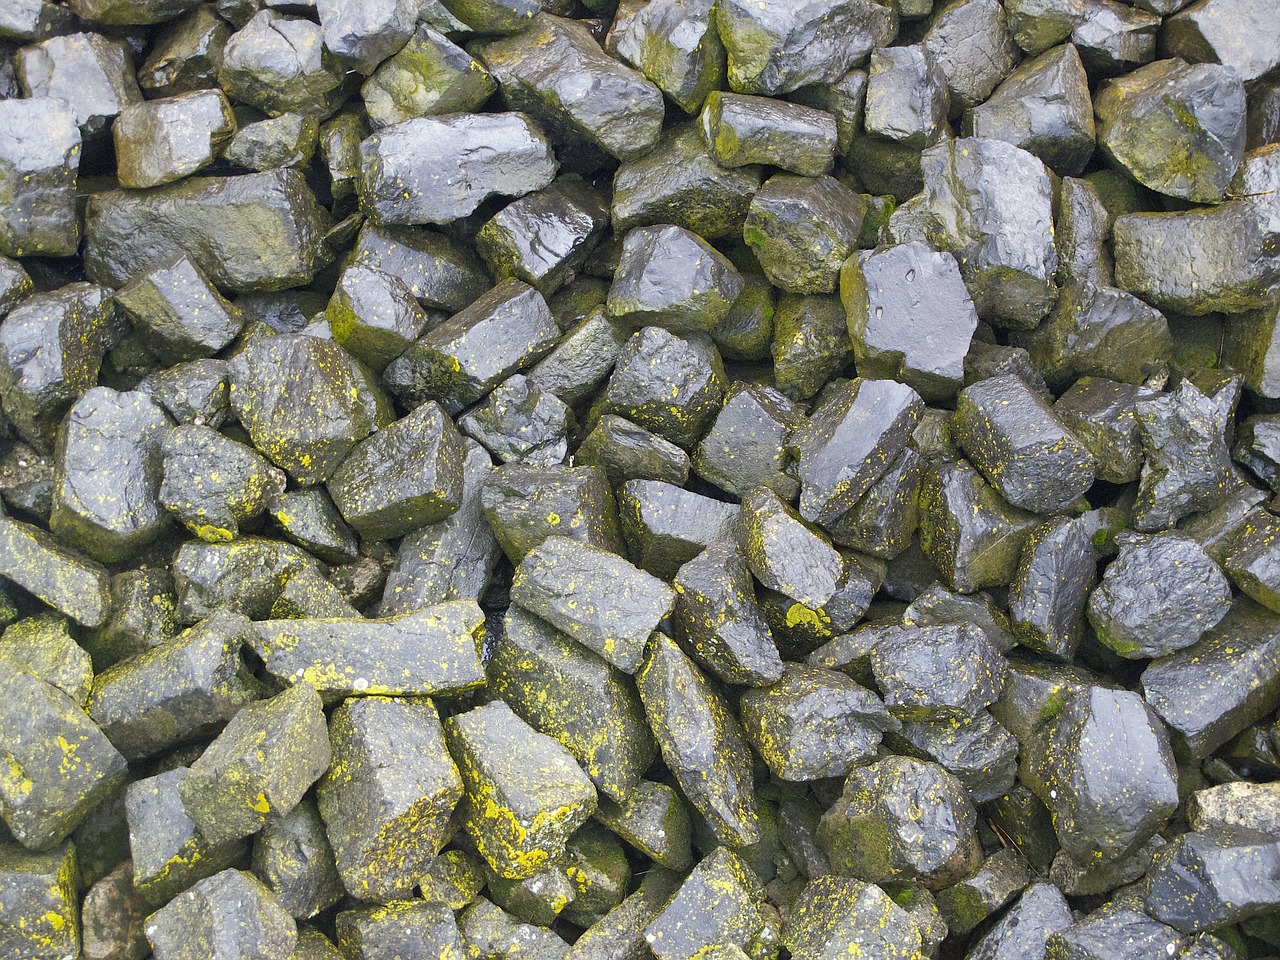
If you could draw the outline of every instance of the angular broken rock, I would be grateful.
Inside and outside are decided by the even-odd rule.
[[[549,185],[558,167],[549,142],[536,124],[521,113],[492,114],[454,114],[442,118],[426,117],[409,119],[380,130],[361,143],[361,168],[356,184],[362,207],[379,224],[443,224],[470,214],[491,195],[521,196]]]
[[[46,98],[0,100],[0,198],[0,253],[15,257],[31,255],[64,256],[74,254],[79,244],[80,227],[76,209],[76,195],[82,138],[73,114],[63,101]]]

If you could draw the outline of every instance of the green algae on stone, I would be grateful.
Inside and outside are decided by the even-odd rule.
[[[744,728],[775,776],[788,781],[803,781],[846,776],[856,763],[874,756],[883,732],[897,729],[898,723],[888,715],[880,698],[840,672],[790,663],[777,683],[744,693],[740,707]]]
[[[68,844],[45,853],[32,853],[14,844],[0,845],[0,895],[5,905],[5,915],[0,921],[0,947],[6,954],[26,960],[56,960],[77,954],[80,946],[80,915],[76,884],[76,853],[73,845]]]
[[[506,556],[517,566],[531,550],[551,536],[567,537],[616,554],[623,553],[623,543],[619,532],[615,500],[604,469],[595,465],[542,467],[520,464],[505,464],[493,470],[483,486],[480,499],[483,515]]]
[[[0,772],[0,815],[12,834],[25,848],[38,852],[48,850],[64,840],[94,807],[118,790],[128,774],[125,759],[79,705],[63,691],[30,672],[17,661],[5,657],[0,672]]]
[[[707,820],[718,841],[740,848],[756,843],[764,836],[755,796],[750,748],[741,727],[731,712],[729,706],[695,664],[668,637],[656,632],[648,644],[645,660],[636,678],[639,695],[665,762],[691,804]]]
[[[674,606],[675,594],[665,583],[605,550],[558,535],[549,537],[521,559],[511,589],[512,602],[537,615],[627,673],[634,673],[640,666],[648,637]]]
[[[757,488],[744,497],[738,524],[737,537],[746,563],[763,586],[780,592],[809,607],[822,607],[835,593],[844,565],[839,553],[818,533],[809,528],[796,511],[766,488]]]
[[[1143,455],[1134,408],[1138,401],[1156,396],[1150,389],[1100,377],[1087,376],[1079,378],[1053,405],[1054,415],[1088,450],[1096,465],[1099,479],[1112,483],[1128,483],[1138,479],[1143,463]]]
[[[463,441],[447,415],[434,402],[426,402],[406,416],[356,444],[329,477],[327,489],[346,522],[366,540],[384,540],[398,537],[418,527],[443,520],[459,509],[463,488]]]
[[[189,768],[188,776],[178,785],[185,811],[208,841],[215,843],[255,834],[273,817],[289,814],[314,782],[324,773],[331,759],[322,703],[314,687],[304,683],[286,689],[276,696],[245,705]]]
[[[529,370],[528,377],[531,383],[572,407],[589,398],[609,374],[630,333],[601,307],[592,307],[580,321],[566,330],[557,345]]]
[[[382,905],[365,906],[343,911],[336,918],[337,939],[342,956],[356,960],[373,960],[382,956],[430,957],[434,960],[466,960],[469,954],[452,912],[446,906],[422,901],[396,898]]]
[[[253,106],[272,116],[295,112],[322,118],[333,112],[345,94],[344,85],[345,76],[337,57],[324,46],[321,26],[305,18],[288,16],[277,11],[265,9],[257,12],[227,40],[217,72],[218,85],[237,101]]]
[[[251,639],[250,621],[239,615],[220,610],[170,641],[113,666],[96,677],[88,713],[107,736],[130,760],[146,759],[175,745],[214,734],[245,704],[260,697],[263,690],[241,659],[241,648]]]
[[[0,659],[12,660],[29,672],[56,687],[83,709],[86,705],[93,678],[93,666],[88,652],[79,646],[71,634],[68,620],[63,616],[50,611],[23,619],[7,627],[0,642]]]
[[[229,869],[198,882],[148,918],[146,932],[158,960],[231,960],[251,956],[265,960],[289,960],[297,941],[296,922],[281,906],[275,896],[254,875],[235,869]]]
[[[828,854],[834,873],[876,883],[918,881],[931,890],[938,890],[972,874],[982,859],[976,830],[977,814],[959,780],[939,765],[892,755],[869,766],[854,769],[845,781],[843,794],[822,817],[817,837]]]
[[[709,151],[722,166],[730,168],[752,165],[771,165],[805,177],[819,177],[832,171],[838,133],[834,118],[821,110],[780,100],[713,91],[707,95],[700,122]]]
[[[440,603],[383,619],[283,619],[259,621],[253,625],[253,649],[263,661],[268,673],[282,683],[314,686],[329,703],[351,696],[448,696],[465,692],[485,683],[479,653],[485,618],[474,600],[457,600]]]
[[[207,840],[185,813],[178,788],[188,774],[186,766],[179,766],[150,777],[140,778],[129,785],[125,794],[125,811],[127,820],[134,887],[150,907],[159,906],[200,880],[216,874],[238,862],[246,851],[246,843],[238,838],[215,844]]]
[[[723,87],[726,67],[725,51],[717,29],[713,2],[709,0],[659,0],[639,7],[614,29],[614,41],[619,55],[642,73],[687,114],[697,114],[710,93]]]
[[[637,889],[620,904],[586,930],[564,956],[564,960],[648,960],[652,955],[644,935],[644,930],[661,909],[680,884],[680,875],[661,867],[654,867],[644,874]]]
[[[112,598],[107,571],[97,563],[65,549],[42,529],[10,518],[0,510],[0,575],[86,627],[93,628],[103,625],[111,614]]]
[[[744,239],[755,254],[767,278],[776,286],[791,293],[808,294],[832,293],[836,289],[844,261],[858,249],[864,206],[862,198],[839,180],[829,176],[813,178],[780,173],[768,179],[752,199],[744,225]]]
[[[389,419],[385,402],[364,371],[337,344],[302,334],[280,334],[255,339],[229,363],[231,405],[256,448],[300,484],[314,484],[330,477],[358,443]]]
[[[244,326],[244,318],[240,310],[224,298],[187,254],[183,253],[166,263],[134,277],[115,294],[117,302],[162,364],[172,364],[212,356],[230,344]]]
[[[112,130],[117,161],[117,176],[122,186],[132,189],[155,187],[188,177],[215,162],[236,134],[236,119],[226,95],[221,90],[194,90],[166,98],[150,100],[125,106],[114,123]]]
[[[479,442],[500,462],[518,462],[549,466],[565,462],[569,454],[569,436],[576,424],[572,410],[562,401],[521,374],[513,374],[472,409],[460,417],[458,427],[463,433]]]
[[[596,426],[580,443],[574,455],[575,463],[600,467],[614,485],[620,486],[631,480],[652,480],[680,486],[687,481],[689,473],[689,455],[681,448],[622,417],[612,414],[604,414]]]
[[[162,444],[164,457],[163,478],[159,492],[159,501],[198,537],[209,542],[221,542],[233,539],[239,534],[239,526],[266,510],[269,500],[284,489],[284,477],[252,448],[234,441],[207,427],[192,425],[182,425],[168,432]]]
[[[252,871],[276,896],[285,910],[298,919],[313,916],[338,902],[344,891],[324,825],[314,800],[305,797],[289,814],[270,816],[255,838],[252,855]]]
[[[461,910],[475,902],[486,883],[486,874],[476,856],[453,847],[444,850],[430,862],[418,881],[423,899],[444,904],[455,910]]]
[[[678,890],[645,929],[645,938],[657,960],[688,960],[709,955],[716,946],[730,945],[740,947],[741,955],[760,960],[776,955],[779,936],[776,922],[764,909],[764,887],[759,877],[741,857],[725,846],[718,846],[691,871]]]
[[[412,407],[434,398],[454,412],[481,399],[502,381],[538,360],[553,347],[561,334],[541,293],[515,278],[505,280],[444,323],[428,331],[385,369],[384,380],[394,395]]]
[[[308,168],[318,144],[319,126],[316,118],[291,112],[244,125],[235,133],[222,156],[229,163],[247,170],[264,171],[285,168]]]
[[[496,873],[509,879],[526,879],[562,857],[569,837],[595,810],[598,798],[593,784],[564,747],[526,724],[504,703],[496,701],[450,718],[446,723],[448,742],[463,779],[464,795],[460,810],[461,821],[482,856]]]
[[[0,103],[0,189],[0,253],[17,258],[34,254],[61,256],[73,254],[79,245],[80,226],[76,211],[76,195],[82,138],[69,105],[49,98],[32,99],[6,99]]]
[[[415,117],[474,111],[481,107],[496,90],[497,85],[476,59],[426,23],[421,23],[405,45],[379,65],[361,87],[361,93],[371,125],[381,128]]]
[[[346,267],[340,277],[325,312],[325,318],[334,339],[350,353],[379,373],[420,335],[428,324],[428,318],[412,294],[400,279],[379,269],[356,262]]]
[[[555,931],[525,923],[485,898],[480,898],[459,916],[459,926],[469,950],[467,957],[479,956],[503,959],[518,957],[524,960],[564,960],[569,946]]]
[[[149,950],[144,930],[147,906],[134,887],[132,864],[127,860],[97,882],[86,892],[81,910],[81,944],[84,960],[144,960]]]
[[[621,802],[627,799],[658,752],[633,684],[604,660],[539,619],[514,606],[505,613],[502,633],[486,666],[489,690],[509,705],[518,716],[536,730],[563,744],[602,794]]]
[[[1144,886],[1144,907],[1152,917],[1188,934],[1214,929],[1272,911],[1280,894],[1275,878],[1277,865],[1280,861],[1280,840],[1273,834],[1238,828],[1225,828],[1216,831],[1184,833],[1156,852]]]
[[[233,290],[278,290],[310,282],[327,255],[323,242],[330,220],[298,171],[278,170],[235,177],[196,177],[150,191],[113,191],[92,194],[87,208],[84,256],[86,273],[98,281],[118,287],[135,275],[165,264],[179,250],[192,258],[218,287]]]
[[[430,699],[352,698],[337,708],[330,719],[329,732],[333,761],[317,787],[317,802],[345,889],[354,897],[362,900],[387,898],[414,885],[418,876],[449,839],[449,820],[462,794],[462,781],[445,745],[439,717]]]
[[[863,951],[884,960],[910,960],[922,956],[921,931],[909,914],[877,885],[855,879],[829,875],[811,878],[805,885],[782,928],[782,943],[794,957],[806,960],[841,960],[846,957],[863,955]]]
[[[221,63],[226,42],[232,31],[210,6],[197,5],[188,13],[160,26],[147,56],[136,73],[140,87],[149,97],[168,97],[188,91],[217,87],[217,70]]]

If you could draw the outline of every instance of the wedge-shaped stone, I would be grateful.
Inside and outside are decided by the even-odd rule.
[[[778,935],[777,925],[763,909],[763,886],[759,877],[744,860],[725,846],[719,846],[694,868],[679,889],[645,929],[645,939],[657,960],[686,960],[717,955],[716,947],[737,947],[738,956],[765,955],[775,952]],[[721,956],[734,956],[732,951]]]
[[[235,869],[229,869],[201,881],[148,918],[146,932],[158,960],[230,960],[250,956],[264,960],[289,960],[297,943],[297,928],[294,920],[281,906],[275,896],[254,875]]]
[[[268,673],[283,683],[313,685],[328,702],[359,695],[398,696],[449,696],[467,691],[484,684],[484,674],[479,655],[484,633],[484,617],[474,600],[453,600],[382,619],[311,619],[265,620],[253,624],[253,648],[264,662]]]
[[[107,621],[112,607],[111,582],[106,570],[98,564],[66,549],[41,528],[12,519],[0,512],[0,576],[21,587],[50,606],[87,627],[99,627]]]
[[[563,857],[569,836],[591,816],[597,806],[597,794],[591,781],[563,746],[526,724],[504,702],[496,701],[450,718],[445,724],[449,745],[461,773],[465,791],[459,813],[464,827],[489,866],[501,877],[518,880],[529,877]]]
[[[449,837],[448,823],[462,794],[462,781],[444,743],[442,725],[430,700],[366,697],[347,700],[334,713],[328,726],[333,762],[317,786],[317,800],[345,889],[357,899],[386,899],[414,885]]]

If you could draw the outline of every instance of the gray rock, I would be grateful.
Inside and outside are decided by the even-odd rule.
[[[15,257],[32,255],[69,256],[77,251],[81,232],[75,203],[82,140],[74,112],[60,99],[0,99],[0,197],[0,252]]]
[[[264,9],[258,12],[228,39],[217,72],[218,84],[233,99],[253,106],[273,116],[285,113],[299,113],[321,119],[332,113],[340,103],[344,93],[344,72],[340,63],[324,44],[322,28],[309,20]]]
[[[950,106],[950,97],[946,74],[928,46],[916,45],[872,50],[864,111],[865,132],[919,150],[937,143],[948,129],[947,118]]]
[[[923,43],[933,54],[946,77],[950,89],[953,109],[957,111],[975,106],[985,100],[1021,59],[1021,53],[1010,32],[1004,8],[998,0],[955,0],[934,13]]]
[[[1280,18],[1280,7],[1275,0],[1241,0],[1231,3],[1220,0],[1202,0],[1169,17],[1163,30],[1162,43],[1169,54],[1191,62],[1217,63],[1234,69],[1240,80],[1247,83],[1260,79],[1280,65],[1280,50],[1270,39]]]
[[[743,288],[743,280],[731,262],[699,237],[679,226],[635,228],[626,235],[618,267],[609,291],[607,305],[610,316],[635,327],[657,325],[677,333],[706,332],[720,323]]]
[[[775,166],[803,176],[816,177],[832,172],[838,135],[835,120],[831,115],[816,109],[773,99],[713,91],[708,94],[701,116],[701,126],[709,151],[720,165],[731,168],[758,164]]]
[[[236,121],[230,105],[222,92],[217,90],[201,90],[125,106],[113,126],[118,178],[123,186],[136,189],[157,186],[183,178],[197,172],[215,161],[236,132]]]
[[[778,173],[766,182],[751,201],[743,232],[744,238],[755,254],[767,278],[775,285],[789,292],[801,294],[820,294],[835,291],[842,264],[857,249],[865,202],[838,179],[828,176],[813,178]]]
[[[698,114],[709,92],[723,87],[726,74],[726,54],[717,29],[713,0],[658,0],[644,4],[627,19],[625,28],[616,41],[617,53],[642,73],[687,114]]]
[[[379,64],[403,47],[415,30],[419,4],[411,0],[368,0],[355,4],[341,0],[315,0],[325,48],[352,65],[360,74],[372,74]]]
[[[65,36],[56,36],[20,49],[15,58],[23,95],[28,98],[52,98],[62,100],[70,109],[85,141],[100,138],[109,132],[111,123],[124,107],[142,101],[142,95],[134,76],[134,65],[128,45],[123,41],[95,33],[77,33]]]
[[[419,24],[416,31],[399,51],[384,61],[361,87],[361,93],[371,125],[380,128],[416,117],[472,112],[479,109],[497,89],[497,84],[477,60],[442,34],[425,24]]]

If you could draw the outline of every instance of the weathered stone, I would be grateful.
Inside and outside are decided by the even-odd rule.
[[[480,63],[441,33],[421,22],[405,45],[382,63],[361,87],[361,93],[370,122],[377,129],[417,117],[477,111],[497,89],[497,85]]]
[[[416,26],[418,7],[412,0],[379,0],[357,4],[346,3],[341,0],[317,0],[316,7],[325,48],[354,67],[360,74],[372,74],[380,63],[403,47],[413,33]]]
[[[307,19],[284,15],[274,10],[264,9],[256,12],[226,42],[217,72],[218,84],[233,99],[253,106],[272,116],[288,113],[298,113],[322,119],[334,111],[344,95],[344,72],[336,56],[325,45],[323,27]]]
[[[252,956],[266,960],[289,960],[297,941],[296,922],[281,906],[275,896],[253,875],[239,870],[229,869],[197,883],[147,919],[146,932],[157,960],[224,960]]]
[[[864,126],[867,133],[909,148],[922,149],[938,142],[947,126],[950,98],[946,75],[928,46],[917,45],[872,50],[866,93]]]
[[[820,110],[764,97],[751,97],[712,90],[707,96],[700,122],[709,152],[721,166],[732,168],[758,164],[774,166],[802,176],[817,177],[831,172],[834,162],[837,134],[834,118]]]
[[[642,6],[627,19],[625,28],[616,41],[617,53],[642,73],[687,114],[698,114],[709,93],[724,86],[726,67],[726,54],[717,29],[713,3],[708,0],[659,0]]]
[[[609,292],[607,304],[609,314],[621,322],[637,327],[660,326],[679,334],[710,330],[723,320],[743,287],[742,278],[729,260],[696,235],[679,227],[638,227],[626,234],[617,271]]]
[[[779,174],[767,180],[752,200],[744,226],[744,238],[756,255],[767,277],[773,284],[791,292],[803,294],[829,293],[835,290],[843,263],[857,248],[864,206],[862,199],[840,181],[828,176],[816,178]]]
[[[32,960],[56,960],[77,954],[80,949],[80,914],[76,888],[76,853],[72,844],[44,853],[31,853],[10,842],[0,846],[0,896],[4,897],[5,914],[0,923],[0,942],[7,953]]]
[[[46,98],[0,100],[0,179],[0,191],[5,199],[0,204],[0,252],[15,257],[31,255],[64,256],[75,253],[80,239],[80,226],[75,206],[81,143],[75,116],[63,101]]]
[[[1083,637],[1083,617],[1089,593],[1096,581],[1096,559],[1087,528],[1079,520],[1050,520],[1036,528],[1027,539],[1010,592],[1009,611],[1013,632],[1022,645],[1054,658],[1070,661]]]
[[[217,70],[221,63],[226,42],[231,32],[226,22],[219,17],[211,6],[197,5],[188,13],[161,26],[147,57],[136,74],[141,88],[152,97],[167,97],[190,91],[215,87],[217,83]]]
[[[457,312],[477,300],[489,289],[491,282],[483,265],[469,250],[430,230],[404,226],[382,226],[366,220],[359,234],[350,261],[378,269],[400,280],[424,307]]]
[[[15,58],[19,80],[25,98],[50,98],[62,100],[71,110],[81,134],[86,141],[101,138],[109,132],[112,122],[125,106],[142,101],[142,96],[134,76],[134,67],[130,49],[124,41],[96,33],[75,33],[65,36],[55,36],[19,49]]]

